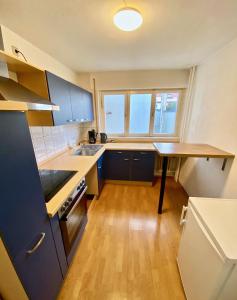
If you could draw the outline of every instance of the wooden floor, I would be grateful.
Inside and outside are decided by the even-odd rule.
[[[179,219],[182,207],[187,201],[187,196],[180,186],[171,179],[167,179],[166,192],[164,202],[164,212],[161,216],[156,214],[160,183],[160,179],[153,187],[106,184],[99,199],[93,201],[89,211],[89,220],[84,235],[60,293],[58,299],[62,300],[87,299],[99,300],[142,299],[177,300],[185,299],[176,262],[176,258],[180,235]]]

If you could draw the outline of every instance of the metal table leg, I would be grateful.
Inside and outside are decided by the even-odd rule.
[[[160,195],[159,200],[158,213],[161,214],[162,214],[163,200],[165,188],[166,178],[168,162],[168,157],[163,157],[162,170],[162,176],[161,180]]]

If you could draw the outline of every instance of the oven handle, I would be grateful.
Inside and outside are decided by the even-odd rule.
[[[84,195],[88,188],[87,186],[86,186],[83,191],[82,193],[74,204],[72,208],[70,210],[68,214],[62,217],[63,222],[64,221],[67,221],[69,216],[70,216],[75,209],[78,203],[79,203],[81,199]]]

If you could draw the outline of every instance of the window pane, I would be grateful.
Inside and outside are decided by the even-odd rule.
[[[145,134],[149,133],[150,117],[151,107],[151,103],[152,95],[150,94],[132,94],[130,97],[130,112],[129,133],[132,134]]]
[[[156,94],[155,114],[154,125],[154,133],[173,134],[175,133],[177,108],[178,106],[179,93],[160,93]]]
[[[106,133],[111,134],[122,134],[124,133],[125,109],[125,95],[104,95],[104,101],[105,121],[105,129]]]

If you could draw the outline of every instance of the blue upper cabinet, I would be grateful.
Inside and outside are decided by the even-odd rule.
[[[51,102],[52,102],[60,107],[60,111],[53,111],[53,117],[54,125],[60,125],[67,124],[73,121],[72,118],[72,112],[70,100],[70,86],[68,82],[48,72],[46,72],[47,76],[47,79],[49,95]]]
[[[86,122],[94,120],[93,105],[93,98],[92,93],[89,92],[49,72],[46,72],[46,74],[50,99],[55,104],[60,106],[60,111],[53,111],[54,125],[61,125],[76,122]]]
[[[29,130],[24,112],[14,112],[0,111],[0,138],[1,142],[0,151],[0,203],[1,207],[0,212],[0,234],[18,275],[29,298],[35,300],[39,299],[50,300],[55,299],[62,282],[62,274],[59,263],[49,220],[47,213],[40,180]]]

